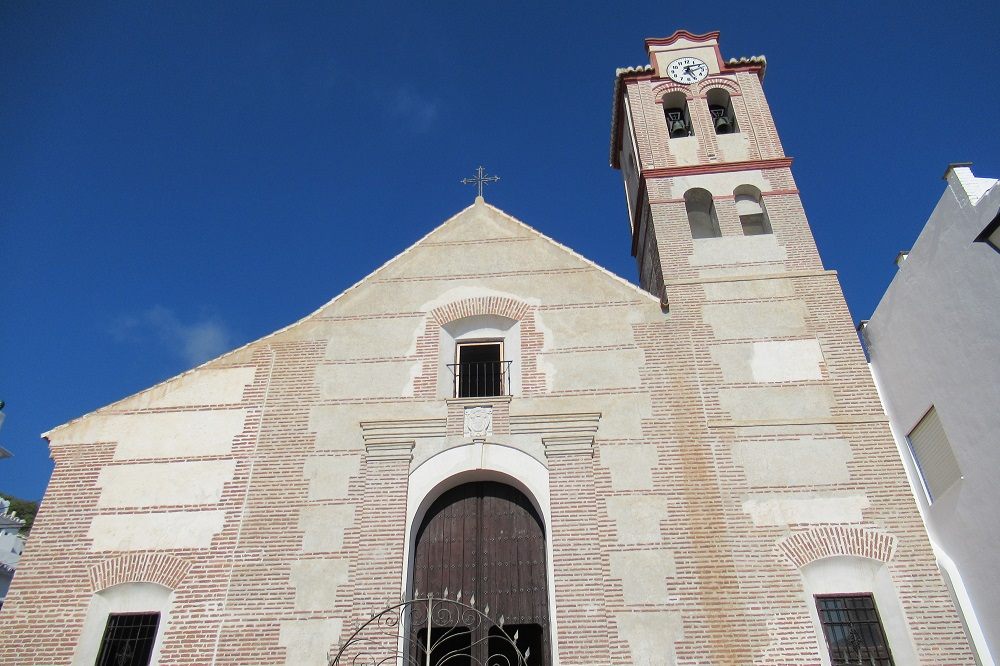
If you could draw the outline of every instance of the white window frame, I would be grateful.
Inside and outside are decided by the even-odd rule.
[[[910,456],[912,460],[923,491],[929,506],[933,504],[964,478],[956,456],[949,440],[939,413],[933,404],[909,431],[905,438]],[[911,438],[913,434],[929,417],[936,419],[944,437],[947,454],[952,460],[958,472],[958,477],[942,488],[932,489],[929,484],[924,466],[926,462],[921,460]]]
[[[503,363],[506,359],[503,338],[491,338],[485,339],[457,340],[455,346],[455,359],[456,371],[461,365],[461,352],[463,348],[470,347],[493,346],[499,346],[499,361],[503,368]],[[501,395],[509,395],[510,377],[505,377],[501,374]],[[454,374],[454,385],[453,396],[458,397],[460,385],[460,375],[457,370]]]
[[[159,656],[165,630],[170,618],[170,612],[174,598],[174,592],[169,588],[152,582],[129,582],[116,585],[97,592],[92,596],[72,663],[75,666],[93,666],[99,653],[109,616],[113,614],[136,613],[159,613],[160,617],[149,666],[156,666],[159,662]]]
[[[457,362],[457,345],[472,342],[502,341],[503,361],[510,361],[508,369],[510,375],[508,383],[509,395],[519,395],[521,390],[521,345],[520,322],[500,315],[474,315],[450,322],[442,326],[439,338],[439,371],[437,389],[438,398],[451,399],[455,397],[455,376],[449,364]]]
[[[816,596],[843,594],[869,594],[873,596],[894,662],[898,664],[915,664],[919,662],[909,626],[892,577],[885,563],[867,558],[848,555],[838,555],[818,559],[800,568],[803,582],[803,599],[813,624],[821,666],[831,666],[829,652],[815,600]]]

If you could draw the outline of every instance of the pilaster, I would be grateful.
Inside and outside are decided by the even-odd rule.
[[[358,553],[354,583],[355,594],[354,603],[355,619],[370,617],[371,612],[385,607],[400,597],[403,581],[403,557],[406,528],[406,508],[409,468],[415,443],[413,440],[385,440],[366,443],[363,464],[364,483]]]
[[[602,559],[597,537],[597,502],[594,473],[594,438],[592,434],[569,434],[542,437],[549,468],[551,513],[551,538],[555,585],[556,616],[559,633],[557,638],[560,663],[567,666],[611,663],[608,648],[608,620],[604,602],[604,581]]]

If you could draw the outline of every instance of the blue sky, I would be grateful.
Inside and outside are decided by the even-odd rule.
[[[0,398],[8,403],[0,443],[16,455],[0,463],[0,491],[40,498],[52,468],[41,432],[174,375],[223,351],[257,338],[306,315],[472,201],[474,191],[457,183],[480,163],[503,179],[487,191],[487,200],[626,278],[636,280],[619,174],[607,165],[613,69],[645,63],[644,37],[720,29],[724,57],[767,54],[766,91],[826,267],[838,270],[855,319],[868,317],[892,276],[896,251],[909,247],[946,185],[939,179],[949,161],[974,161],[977,175],[1000,177],[1000,134],[995,127],[1000,98],[995,49],[1000,3],[573,3],[456,3],[293,3],[105,2],[4,2],[0,8]]]

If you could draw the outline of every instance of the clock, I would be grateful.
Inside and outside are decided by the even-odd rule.
[[[705,62],[700,59],[688,56],[679,58],[671,62],[667,68],[667,73],[671,79],[679,83],[686,84],[691,84],[700,81],[706,77],[709,71],[708,66]]]

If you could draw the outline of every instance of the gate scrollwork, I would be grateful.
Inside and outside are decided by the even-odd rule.
[[[504,628],[504,615],[492,618],[488,604],[481,610],[476,607],[475,596],[463,602],[461,590],[451,599],[446,588],[442,597],[431,594],[404,599],[373,614],[356,629],[353,634],[340,645],[329,661],[330,666],[529,666],[530,646],[522,652],[518,630],[511,635]]]

